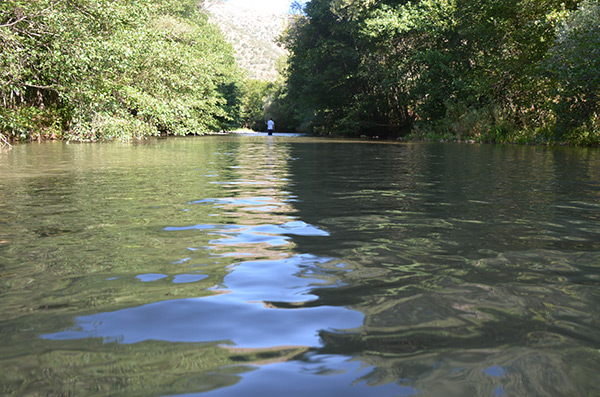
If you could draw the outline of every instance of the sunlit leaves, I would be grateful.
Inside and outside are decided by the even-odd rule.
[[[75,139],[98,139],[104,137],[104,129],[117,130],[109,125],[112,117],[122,131],[118,138],[156,134],[160,131],[176,134],[201,133],[205,131],[224,128],[223,120],[236,118],[235,109],[225,108],[230,100],[220,91],[223,84],[236,84],[239,79],[231,48],[201,12],[199,3],[195,0],[159,1],[149,2],[141,0],[82,0],[62,1],[58,0],[22,1],[10,0],[0,5],[0,42],[5,50],[0,55],[0,97],[7,108],[57,105],[69,109],[69,135]],[[1,123],[0,128],[11,134],[9,123]]]
[[[349,0],[312,0],[305,7],[305,15],[290,32],[287,42],[291,52],[288,85],[290,91],[315,127],[334,132],[380,135],[386,131],[397,131],[415,119],[421,128],[435,129],[441,126],[459,139],[472,139],[502,141],[520,135],[540,141],[548,140],[548,129],[554,128],[555,119],[568,118],[571,127],[590,117],[598,120],[599,53],[597,8],[598,0],[588,0],[556,31],[555,26],[577,8],[578,0],[465,0],[383,0],[364,2]],[[482,115],[482,123],[472,123],[473,115]],[[557,36],[549,61],[545,60]],[[558,100],[562,107],[552,106]],[[595,124],[585,124],[589,130]]]
[[[594,129],[596,134],[600,134],[600,127],[598,120],[600,113],[600,2],[596,0],[584,0],[577,11],[572,12],[561,24],[557,26],[555,44],[551,50],[547,65],[549,70],[557,80],[556,93],[559,97],[555,100],[559,124],[559,133],[564,134],[570,128],[586,125],[588,131]]]

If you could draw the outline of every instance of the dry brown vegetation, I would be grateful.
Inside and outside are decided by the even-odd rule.
[[[249,78],[263,80],[274,80],[277,76],[277,60],[286,55],[285,49],[277,44],[277,40],[287,25],[287,14],[264,14],[254,10],[241,8],[220,0],[212,0],[205,3],[205,7],[209,12],[211,21],[220,27],[228,42],[233,45],[238,63],[247,73]]]

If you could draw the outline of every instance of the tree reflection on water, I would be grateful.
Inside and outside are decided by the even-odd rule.
[[[318,395],[573,395],[597,391],[598,350],[597,269],[600,258],[597,194],[600,157],[581,150],[542,150],[535,148],[418,144],[382,144],[276,137],[214,137],[163,141],[135,147],[117,145],[62,147],[38,154],[51,164],[56,156],[66,159],[65,168],[31,177],[15,174],[0,181],[7,228],[0,233],[3,243],[2,364],[6,371],[0,377],[6,394],[85,393],[246,395],[255,394]],[[23,169],[17,148],[9,166]],[[54,183],[59,172],[67,173],[66,184]],[[90,155],[100,160],[90,165]]]

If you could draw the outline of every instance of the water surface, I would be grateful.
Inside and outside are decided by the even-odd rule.
[[[133,144],[114,143],[75,145],[58,142],[24,145],[0,153],[0,391],[5,395],[76,395],[329,396],[600,395],[600,151],[594,149],[442,144],[399,144],[272,136],[216,136],[147,141]]]

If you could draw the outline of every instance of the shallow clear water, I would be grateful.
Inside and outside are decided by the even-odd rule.
[[[0,393],[4,395],[61,395],[346,396],[383,396],[600,395],[600,150],[591,149],[439,144],[396,144],[273,136],[214,136],[150,141],[138,144],[69,145],[59,142],[18,146],[0,153]]]

